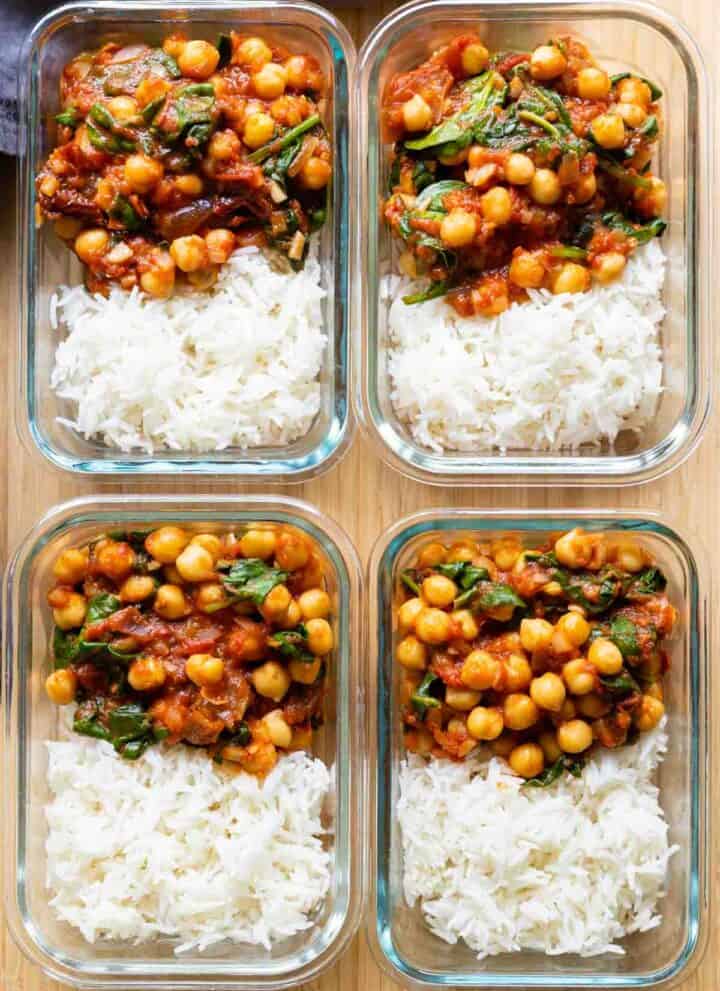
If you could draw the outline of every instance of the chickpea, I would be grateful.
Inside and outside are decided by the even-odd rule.
[[[493,554],[494,560],[498,568],[502,571],[511,571],[519,557],[521,553],[521,547],[512,539],[510,540],[500,540],[493,548]]]
[[[513,653],[508,656],[504,662],[505,684],[505,690],[512,693],[521,691],[528,688],[532,680],[532,671],[530,665],[525,657],[518,653]]]
[[[640,79],[633,77],[628,77],[617,82],[616,89],[616,94],[620,102],[624,103],[637,104],[646,109],[652,101],[652,94],[649,85]]]
[[[656,727],[664,715],[665,709],[662,700],[646,694],[644,694],[641,699],[640,705],[634,715],[634,721],[637,728],[642,732],[646,732]]]
[[[249,558],[258,558],[263,560],[267,560],[271,558],[275,552],[277,539],[275,530],[269,529],[250,529],[244,533],[240,541],[240,550],[244,557]]]
[[[190,542],[190,546],[199,546],[204,548],[212,557],[214,562],[220,558],[222,551],[222,539],[215,534],[209,533],[202,533],[194,535]]]
[[[638,104],[632,103],[618,103],[614,109],[614,112],[620,115],[626,125],[631,128],[635,129],[641,126],[645,121],[647,117],[646,110]]]
[[[590,201],[595,195],[597,191],[597,180],[594,172],[590,173],[582,174],[573,186],[573,196],[576,203],[583,204]]]
[[[615,113],[606,113],[595,118],[590,125],[590,131],[597,144],[606,149],[618,149],[623,147],[625,143],[625,129],[622,117]]]
[[[636,573],[642,570],[645,565],[645,556],[641,548],[633,542],[627,542],[616,546],[615,553],[615,561],[619,568],[630,573]]]
[[[495,756],[508,758],[512,750],[519,744],[520,740],[518,734],[503,731],[499,737],[494,740],[490,741],[490,749]]]
[[[212,556],[204,547],[190,543],[177,558],[175,564],[180,574],[185,581],[192,582],[202,582],[211,579],[214,573],[214,561]]]
[[[440,574],[434,574],[427,577],[422,584],[422,593],[425,600],[430,606],[434,606],[440,608],[444,608],[451,605],[458,593],[457,587],[452,580]]]
[[[225,607],[230,604],[224,588],[221,584],[214,582],[207,582],[198,586],[194,598],[196,608],[202,612],[208,613],[212,613],[221,608]]]
[[[258,69],[271,61],[272,57],[272,51],[262,38],[256,37],[249,37],[240,44],[236,52],[234,61],[240,64],[248,65]]]
[[[505,187],[499,186],[495,186],[486,192],[481,198],[481,208],[483,215],[486,220],[499,226],[507,224],[510,220],[512,215],[512,200],[508,191]]]
[[[593,641],[588,652],[588,661],[595,666],[601,675],[612,675],[617,674],[622,670],[623,664],[623,657],[621,652],[617,646],[610,640],[601,637]]]
[[[578,94],[582,99],[595,100],[602,100],[610,93],[611,84],[609,77],[605,71],[596,67],[586,67],[579,71],[577,77],[577,84]]]
[[[330,598],[327,592],[319,588],[309,589],[300,595],[298,602],[302,618],[306,620],[315,619],[325,619],[329,614],[331,610],[331,603]]]
[[[235,236],[232,231],[225,229],[219,228],[209,231],[205,236],[205,241],[208,255],[208,259],[211,264],[224,264],[229,258],[233,252],[235,247]]]
[[[508,761],[512,770],[518,775],[526,779],[532,778],[538,775],[543,771],[545,764],[545,758],[542,748],[536,743],[523,743],[513,749],[509,754]]]
[[[271,141],[275,132],[275,123],[272,117],[266,113],[259,112],[250,115],[246,120],[243,131],[243,141],[250,149],[257,149]]]
[[[188,678],[199,687],[211,687],[220,683],[224,676],[224,664],[221,659],[212,655],[199,653],[190,656],[185,665],[185,672]]]
[[[300,171],[299,176],[301,183],[304,188],[311,190],[319,190],[325,188],[329,182],[332,172],[332,168],[329,162],[321,158],[312,155],[305,163]]]
[[[152,558],[162,564],[174,564],[177,558],[190,542],[190,536],[182,529],[176,526],[169,525],[161,527],[149,534],[145,541],[145,548]]]
[[[300,606],[297,600],[292,598],[281,624],[282,628],[287,629],[293,629],[301,622],[303,618]]]
[[[592,538],[578,527],[559,537],[554,546],[554,550],[560,564],[570,568],[576,568],[587,567],[591,562],[593,551]]]
[[[306,66],[306,59],[300,55],[295,55],[287,59],[284,64],[287,76],[287,85],[293,89],[302,91],[308,87],[308,76]]]
[[[590,283],[590,274],[587,268],[575,262],[565,262],[553,277],[552,282],[552,290],[554,294],[571,293],[578,293],[586,291],[589,287]]]
[[[556,724],[569,721],[575,718],[578,712],[577,707],[574,701],[568,698],[567,697],[560,711],[556,714],[558,722]]]
[[[181,588],[174,584],[165,584],[158,587],[154,602],[154,610],[158,615],[167,620],[179,619],[187,615],[190,611],[190,607]]]
[[[182,195],[190,197],[197,197],[201,195],[203,191],[203,183],[200,177],[191,173],[187,173],[175,177],[174,182],[175,187]]]
[[[433,114],[431,109],[427,102],[418,94],[416,94],[403,104],[402,112],[405,129],[410,132],[418,132],[427,130],[432,126],[433,120]]]
[[[204,80],[209,78],[216,70],[219,60],[219,51],[214,45],[202,40],[193,40],[186,44],[177,59],[180,70],[184,75],[197,80]]]
[[[175,278],[175,264],[170,253],[161,249],[157,249],[152,256],[153,267],[141,274],[140,285],[145,292],[156,298],[168,298],[173,293]]]
[[[460,677],[464,685],[473,690],[482,691],[493,688],[497,682],[501,672],[501,662],[486,650],[476,649],[466,656],[461,669]]]
[[[128,543],[120,541],[109,541],[96,549],[95,560],[98,570],[106,577],[116,581],[121,581],[131,573],[136,561],[136,554]]]
[[[458,711],[469,711],[477,706],[481,696],[481,692],[455,688],[451,686],[447,686],[445,693],[445,704]]]
[[[239,155],[241,148],[240,140],[235,132],[229,128],[225,130],[218,131],[213,134],[208,145],[208,155],[213,161],[220,162],[225,162],[231,159],[235,156]]]
[[[504,697],[503,704],[503,711],[504,725],[511,730],[524,730],[534,725],[540,717],[539,709],[533,699],[522,693],[512,693]]]
[[[128,682],[135,691],[152,691],[162,686],[166,678],[166,673],[162,660],[155,658],[139,657],[132,661],[128,670]]]
[[[291,660],[288,666],[289,672],[293,681],[307,685],[314,684],[318,677],[321,669],[322,663],[321,658],[317,658],[311,662]]]
[[[62,706],[70,704],[74,701],[77,688],[77,678],[74,672],[70,669],[60,669],[50,674],[45,681],[45,688],[47,696],[54,704]]]
[[[503,715],[501,709],[495,707],[491,708],[476,705],[469,714],[467,718],[467,731],[474,739],[488,741],[497,739],[504,729]]]
[[[47,175],[41,182],[39,186],[39,190],[42,195],[49,198],[53,197],[59,188],[59,182],[56,176],[52,175]]]
[[[167,565],[162,569],[164,577],[167,583],[171,584],[182,585],[183,581],[182,577],[175,566],[174,565]]]
[[[478,553],[478,545],[473,541],[468,541],[462,540],[452,544],[447,553],[447,562],[471,562]]]
[[[64,240],[73,240],[81,230],[82,226],[82,221],[74,217],[61,217],[54,221],[53,227],[55,234],[60,238]]]
[[[119,95],[109,100],[107,104],[107,109],[116,120],[121,123],[126,123],[131,121],[137,116],[139,108],[137,100],[132,97],[125,95]]]
[[[329,653],[333,649],[334,643],[334,637],[332,628],[325,618],[314,618],[308,620],[306,624],[308,643],[308,647],[311,653],[317,656],[323,656]]]
[[[460,627],[462,638],[468,641],[474,640],[479,635],[479,626],[473,614],[470,610],[458,610],[451,613],[451,617],[454,623]]]
[[[467,76],[476,76],[487,68],[489,61],[489,53],[486,47],[480,42],[471,42],[463,48],[461,56],[461,64],[463,72]]]
[[[270,698],[276,702],[280,702],[290,688],[291,680],[289,672],[280,663],[273,661],[267,661],[253,671],[251,679],[258,694]]]
[[[530,195],[534,202],[541,205],[551,205],[555,203],[560,199],[562,192],[562,188],[557,175],[553,170],[545,168],[541,168],[536,170],[530,181],[528,188]]]
[[[665,183],[657,177],[651,176],[647,178],[651,185],[649,190],[643,189],[638,189],[635,194],[635,202],[639,210],[648,215],[653,216],[660,216],[664,211],[667,204],[667,189]]]
[[[446,548],[438,542],[433,542],[425,546],[419,553],[417,562],[418,568],[422,569],[433,568],[446,561],[448,552]]]
[[[561,616],[557,623],[557,629],[564,634],[571,645],[578,647],[586,642],[590,634],[590,626],[586,619],[578,612],[572,611]]]
[[[567,662],[563,665],[562,674],[568,689],[573,695],[583,695],[592,692],[596,686],[596,672],[593,666],[584,658],[578,658]]]
[[[449,246],[455,248],[467,246],[474,240],[476,233],[476,218],[474,214],[462,209],[454,209],[442,219],[440,230],[440,235],[443,242]]]
[[[259,98],[265,100],[273,100],[280,96],[284,93],[287,82],[287,71],[281,64],[269,62],[252,75],[252,82],[256,93]]]
[[[414,629],[417,618],[425,606],[422,600],[418,596],[408,600],[401,605],[398,610],[398,628],[401,633],[408,633]]]
[[[208,253],[206,244],[204,239],[198,235],[187,235],[173,240],[170,246],[170,253],[175,263],[180,270],[186,272],[193,272],[203,268],[208,265]]]
[[[583,720],[573,719],[560,725],[557,730],[557,741],[560,748],[567,753],[579,753],[589,748],[593,740],[592,730],[589,724]]]
[[[559,582],[555,581],[552,581],[545,585],[542,590],[544,595],[552,597],[561,597],[563,594],[563,589]]]
[[[119,591],[119,597],[122,602],[135,603],[141,602],[150,597],[155,592],[155,583],[151,577],[146,575],[130,575],[123,583]]]
[[[554,764],[563,753],[557,742],[556,733],[548,730],[540,734],[538,738],[538,742],[543,751],[546,762],[549,764]]]
[[[138,105],[144,108],[150,104],[164,96],[170,89],[170,83],[156,75],[150,74],[140,81],[135,92],[135,97]]]
[[[83,580],[87,573],[89,554],[87,549],[70,548],[60,553],[53,566],[53,574],[57,580],[65,584],[73,585]]]
[[[601,696],[593,693],[577,697],[576,704],[577,712],[581,715],[593,720],[601,717],[606,714],[610,709],[610,705]]]
[[[560,49],[553,45],[541,45],[533,51],[530,62],[530,71],[533,78],[540,81],[551,80],[563,74],[567,67],[567,61]]]
[[[177,59],[184,49],[188,42],[186,38],[178,34],[167,37],[163,42],[163,50],[174,58]]]
[[[601,284],[608,284],[620,276],[624,270],[626,265],[626,257],[620,252],[607,252],[597,256],[592,263],[591,273],[594,279]]]
[[[535,166],[532,159],[528,155],[521,153],[511,153],[508,157],[505,163],[504,170],[506,180],[515,185],[527,185],[532,179],[535,172]]]
[[[522,646],[525,650],[531,653],[548,649],[552,641],[553,627],[547,620],[536,618],[522,620],[520,626],[520,638]]]
[[[562,678],[554,673],[548,672],[532,680],[530,687],[530,696],[538,707],[550,711],[557,712],[561,709],[566,697],[566,690]]]
[[[272,589],[265,598],[260,610],[266,621],[280,623],[286,614],[292,600],[291,594],[288,588],[283,584],[279,584]]]
[[[452,623],[448,614],[437,608],[424,608],[417,617],[415,625],[417,635],[424,643],[436,646],[446,642],[450,639]]]
[[[664,692],[662,682],[658,681],[647,684],[645,691],[645,695],[658,700],[662,702],[664,699]]]
[[[545,276],[545,269],[539,257],[533,252],[518,248],[514,251],[509,270],[509,278],[516,285],[525,289],[542,287]]]
[[[307,565],[310,558],[310,549],[307,541],[302,535],[286,530],[280,533],[277,539],[276,556],[276,561],[279,567],[288,571],[293,571],[301,569]]]
[[[110,237],[108,232],[103,229],[98,228],[82,231],[76,238],[74,244],[74,249],[80,260],[86,264],[91,264],[99,260],[108,250],[110,246]]]
[[[293,731],[284,718],[282,710],[276,709],[268,713],[263,717],[262,722],[266,726],[271,741],[277,748],[287,749],[290,745],[292,741]]]

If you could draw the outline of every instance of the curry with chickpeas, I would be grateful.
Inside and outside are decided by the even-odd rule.
[[[429,278],[428,288],[403,299],[408,304],[444,296],[461,316],[499,314],[534,288],[556,293],[583,292],[594,282],[605,285],[620,276],[630,253],[665,229],[666,186],[651,170],[652,153],[661,131],[660,89],[648,80],[628,72],[612,76],[596,64],[587,47],[576,38],[563,35],[530,51],[489,52],[477,34],[460,34],[418,67],[392,77],[384,91],[382,117],[386,140],[394,143],[388,196],[384,205],[384,220],[403,247],[399,268],[410,278]]]
[[[566,770],[578,774],[582,758],[593,746],[614,748],[655,727],[664,716],[663,681],[669,662],[663,643],[673,630],[677,613],[665,594],[666,579],[641,546],[631,540],[575,529],[542,548],[525,550],[514,536],[486,545],[467,538],[449,545],[434,541],[421,548],[412,567],[400,573],[396,615],[399,637],[395,656],[404,673],[400,692],[407,750],[462,760],[483,744],[508,761],[515,774],[548,785]]]
[[[171,524],[152,531],[109,534],[83,546],[65,549],[54,563],[55,584],[48,595],[55,626],[52,645],[53,671],[46,680],[47,695],[57,705],[77,704],[73,725],[76,732],[111,742],[122,757],[134,760],[154,742],[185,743],[210,749],[217,760],[229,760],[252,774],[267,775],[283,751],[311,748],[313,732],[322,724],[326,669],[333,646],[332,605],[320,553],[309,538],[293,528],[256,524],[241,533],[192,532]]]
[[[39,216],[54,221],[57,234],[69,243],[87,268],[87,284],[91,291],[107,292],[111,282],[128,289],[137,285],[153,297],[170,297],[178,274],[198,290],[210,287],[236,246],[271,246],[299,266],[307,254],[310,234],[325,221],[327,188],[332,174],[332,149],[322,119],[327,82],[315,56],[288,52],[263,38],[232,33],[211,43],[174,34],[160,46],[106,44],[97,51],[80,53],[64,69],[61,79],[61,111],[57,116],[57,142],[36,180]]]

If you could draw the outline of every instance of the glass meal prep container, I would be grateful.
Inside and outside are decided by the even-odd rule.
[[[407,988],[642,988],[688,976],[689,967],[698,965],[704,950],[708,904],[707,853],[710,831],[706,796],[708,703],[710,692],[707,652],[709,573],[697,550],[656,515],[630,511],[480,511],[439,509],[420,512],[402,520],[384,532],[372,552],[368,578],[371,639],[370,698],[375,698],[375,710],[371,709],[373,802],[370,830],[370,896],[367,928],[369,940],[381,968]],[[403,730],[399,709],[400,666],[395,662],[396,625],[392,615],[399,572],[411,565],[420,547],[435,539],[448,543],[464,538],[486,541],[515,534],[525,547],[540,546],[550,533],[560,533],[576,526],[613,535],[634,534],[668,578],[668,596],[679,612],[677,626],[667,642],[671,667],[665,681],[669,750],[657,773],[661,801],[669,827],[669,840],[681,849],[671,858],[666,896],[657,906],[664,920],[658,928],[623,939],[626,954],[584,958],[572,955],[548,956],[534,951],[505,954],[480,960],[462,941],[452,947],[431,933],[418,906],[408,909],[403,896],[401,838],[397,815],[399,767],[404,757]]]
[[[16,417],[20,434],[56,467],[79,473],[124,474],[166,474],[170,473],[225,474],[282,481],[305,480],[330,467],[348,447],[352,430],[348,397],[350,212],[349,205],[352,160],[348,104],[356,52],[347,31],[332,13],[304,0],[240,0],[236,3],[192,2],[179,9],[162,0],[147,2],[101,0],[90,8],[76,2],[62,6],[38,22],[21,56],[19,158],[20,383]],[[61,336],[50,325],[50,300],[58,285],[83,284],[82,265],[53,232],[51,223],[37,229],[34,218],[34,175],[52,147],[59,96],[58,83],[64,65],[76,54],[109,41],[157,43],[178,29],[214,41],[220,31],[236,30],[261,32],[289,49],[314,54],[330,84],[324,118],[334,149],[330,216],[318,235],[323,287],[327,294],[322,306],[327,342],[321,375],[321,408],[307,434],[289,445],[202,453],[164,450],[151,455],[141,452],[126,453],[84,438],[56,420],[71,413],[71,404],[56,397],[49,386],[55,350]]]
[[[60,982],[83,988],[286,988],[313,979],[339,958],[357,929],[363,904],[364,812],[363,678],[359,650],[359,598],[361,581],[358,559],[350,540],[335,522],[298,499],[257,496],[237,497],[132,497],[82,498],[54,507],[26,536],[8,567],[5,584],[5,734],[7,759],[5,832],[4,837],[6,914],[10,930],[26,957]],[[331,859],[330,890],[311,927],[275,945],[270,951],[248,945],[223,943],[204,951],[174,956],[172,940],[160,939],[141,945],[111,941],[85,942],[77,931],[54,916],[45,885],[45,820],[47,752],[43,741],[57,739],[62,716],[45,694],[52,618],[44,597],[52,583],[51,567],[60,550],[116,528],[130,529],[172,522],[196,531],[239,527],[256,520],[281,523],[307,533],[316,544],[324,560],[329,592],[335,603],[335,647],[329,668],[324,727],[317,735],[313,752],[331,768],[331,788],[323,817]]]
[[[356,403],[359,420],[382,458],[404,474],[426,482],[457,485],[509,484],[521,477],[525,484],[618,484],[643,481],[660,476],[682,462],[698,443],[708,416],[711,390],[709,291],[712,224],[709,200],[713,117],[702,53],[686,29],[669,13],[656,6],[634,0],[579,2],[560,0],[536,3],[489,0],[472,4],[456,0],[412,2],[389,14],[366,40],[359,57],[357,108],[360,147],[366,148],[367,167],[359,171],[360,207],[364,220],[357,257],[359,270]],[[523,450],[436,453],[418,444],[393,410],[387,361],[389,300],[384,298],[383,285],[388,273],[397,274],[397,246],[382,218],[382,202],[387,189],[390,166],[390,146],[383,143],[380,127],[382,94],[392,75],[416,67],[437,47],[466,30],[478,31],[490,50],[528,50],[560,32],[578,35],[610,73],[629,69],[654,76],[663,91],[664,134],[657,150],[659,174],[668,183],[667,230],[661,240],[668,259],[663,301],[667,312],[660,332],[664,366],[663,393],[653,421],[638,436],[628,430],[619,436],[613,449],[587,447],[575,452],[538,452]]]

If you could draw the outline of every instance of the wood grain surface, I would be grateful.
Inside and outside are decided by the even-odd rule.
[[[357,436],[351,450],[339,467],[314,482],[287,488],[287,492],[310,501],[339,521],[352,537],[364,562],[375,540],[386,526],[411,511],[438,506],[565,508],[648,508],[659,510],[669,522],[695,532],[714,562],[720,555],[718,495],[720,429],[715,415],[698,450],[682,468],[660,481],[643,486],[617,489],[533,489],[513,488],[464,490],[429,487],[404,479],[380,463],[361,436]],[[139,491],[137,482],[125,486],[77,480],[52,470],[35,452],[25,450],[18,439],[11,412],[17,390],[16,336],[15,191],[15,163],[0,157],[0,328],[4,338],[0,361],[0,372],[5,384],[5,402],[0,402],[0,505],[5,506],[5,525],[0,528],[0,555],[3,565],[19,540],[44,510],[74,496],[113,491]],[[303,986],[305,991],[388,991],[397,985],[380,974],[361,931],[340,963],[320,979]],[[716,94],[719,82],[720,22],[716,0],[661,0],[660,4],[682,18],[704,47]],[[23,960],[6,932],[0,942],[0,991],[55,991],[59,986]],[[709,948],[701,966],[679,986],[684,991],[716,991],[720,986],[720,935],[711,923]],[[360,6],[344,6],[338,10],[359,46],[375,22],[396,4],[372,1]],[[208,487],[201,482],[165,482],[151,487],[156,491],[201,492]],[[238,493],[244,487],[233,479],[214,490]],[[712,747],[717,749],[719,720],[713,705]],[[711,664],[718,641],[718,629],[713,617]],[[711,807],[720,801],[720,787],[712,783]],[[715,326],[720,326],[720,306],[714,301]],[[713,265],[719,277],[717,259],[703,258],[701,263]],[[711,892],[717,876],[713,857],[710,881]],[[720,833],[714,833],[714,854],[719,851]]]

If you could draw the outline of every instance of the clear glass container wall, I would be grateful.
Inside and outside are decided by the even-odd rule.
[[[29,533],[7,571],[5,591],[5,734],[8,771],[4,844],[6,909],[11,932],[26,956],[60,981],[78,986],[137,988],[284,988],[309,980],[336,961],[357,929],[363,902],[363,810],[365,746],[362,719],[364,679],[359,666],[359,564],[350,540],[334,522],[304,503],[289,498],[157,497],[109,497],[102,500],[80,499],[55,508]],[[311,928],[275,945],[270,953],[259,947],[219,944],[205,952],[174,955],[172,941],[164,939],[138,946],[101,940],[92,945],[84,941],[76,930],[58,920],[50,906],[45,881],[46,740],[58,738],[62,716],[44,692],[51,621],[44,597],[52,583],[51,566],[59,550],[115,527],[138,529],[173,521],[196,531],[241,526],[255,520],[274,521],[301,529],[317,543],[324,560],[329,590],[336,604],[336,648],[329,667],[325,725],[318,735],[315,753],[331,768],[332,786],[325,813],[332,862],[330,891]]]
[[[56,466],[78,472],[113,473],[216,473],[283,481],[304,480],[331,466],[348,446],[352,433],[348,397],[350,212],[349,195],[353,157],[350,152],[349,94],[354,74],[354,46],[346,30],[330,12],[303,0],[272,2],[240,0],[234,5],[212,1],[184,4],[181,10],[165,2],[138,3],[101,1],[90,8],[74,3],[59,9],[40,21],[22,57],[20,173],[19,205],[21,378],[16,416],[21,435]],[[314,53],[330,83],[325,119],[334,145],[334,165],[331,214],[320,235],[319,250],[326,298],[323,307],[328,344],[321,376],[322,406],[309,433],[289,446],[241,451],[236,448],[204,455],[179,451],[125,454],[81,437],[57,420],[72,413],[67,402],[58,400],[49,386],[58,334],[50,325],[50,297],[60,284],[82,284],[82,268],[72,252],[54,235],[51,223],[37,229],[34,222],[34,173],[52,146],[59,93],[58,83],[64,64],[78,52],[106,42],[156,42],[177,29],[212,40],[228,29],[262,34],[293,51]]]
[[[369,570],[370,622],[375,642],[371,663],[371,689],[376,699],[373,721],[375,752],[373,764],[375,805],[371,827],[371,886],[368,936],[380,965],[404,986],[490,988],[648,987],[660,981],[687,977],[689,964],[698,965],[704,945],[707,904],[706,844],[709,833],[705,793],[708,703],[707,632],[708,570],[684,538],[658,520],[620,512],[551,514],[530,514],[519,512],[473,513],[469,511],[435,510],[414,515],[392,526],[375,545]],[[434,538],[449,542],[466,537],[482,541],[516,533],[526,546],[539,546],[550,536],[579,525],[589,530],[636,534],[668,577],[668,596],[679,611],[678,623],[669,643],[670,666],[665,689],[670,747],[658,774],[661,800],[670,828],[669,840],[680,847],[671,860],[666,896],[659,907],[664,920],[659,928],[623,939],[626,955],[585,958],[524,952],[491,957],[480,962],[465,944],[449,945],[429,932],[418,906],[410,910],[403,899],[401,839],[397,816],[398,774],[404,750],[398,697],[400,669],[393,659],[396,633],[392,610],[399,572],[410,565],[420,547]]]
[[[527,484],[624,484],[660,476],[686,458],[700,438],[710,408],[709,285],[713,219],[708,201],[712,115],[702,55],[690,35],[670,14],[653,5],[631,1],[511,3],[495,0],[471,4],[452,0],[410,4],[389,15],[375,30],[361,50],[357,109],[361,147],[367,147],[367,168],[359,172],[363,234],[357,261],[363,276],[359,286],[357,405],[359,416],[382,458],[407,475],[430,482],[460,484],[507,483],[521,476]],[[653,76],[663,90],[664,131],[658,154],[659,173],[668,184],[668,229],[662,240],[668,259],[664,298],[667,314],[663,324],[664,389],[654,421],[640,434],[622,433],[613,450],[587,448],[580,452],[544,453],[513,449],[504,454],[487,451],[434,453],[418,445],[393,410],[387,364],[389,302],[382,294],[382,275],[396,270],[397,252],[380,213],[383,195],[387,187],[390,146],[383,144],[380,126],[381,96],[390,76],[418,65],[436,47],[468,28],[478,30],[491,50],[526,50],[559,32],[575,33],[588,43],[593,54],[611,71],[633,69]]]

